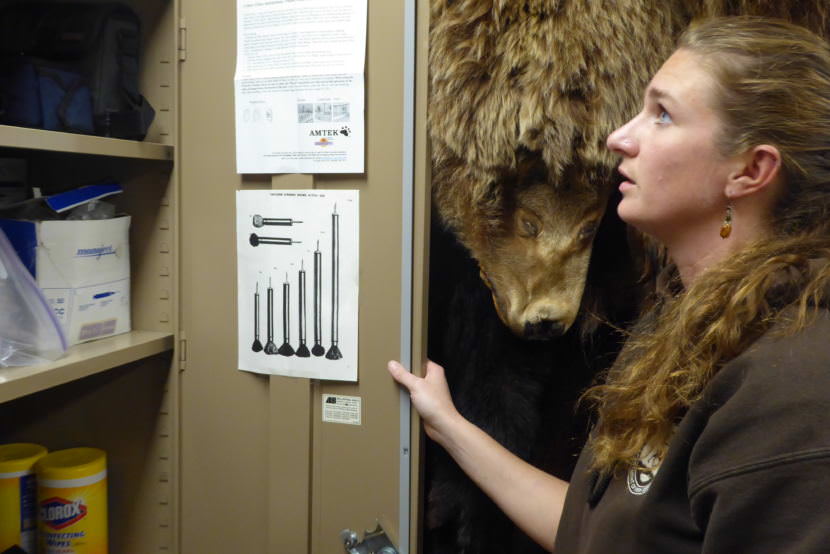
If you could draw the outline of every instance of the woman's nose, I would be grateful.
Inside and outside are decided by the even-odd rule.
[[[637,144],[631,133],[631,128],[632,120],[614,131],[608,137],[606,143],[609,150],[618,154],[629,157],[636,155],[637,149]]]

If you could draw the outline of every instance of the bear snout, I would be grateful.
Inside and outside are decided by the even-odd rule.
[[[534,322],[525,322],[523,335],[525,339],[532,340],[549,340],[563,335],[567,329],[566,325],[562,322],[558,320],[545,319]]]

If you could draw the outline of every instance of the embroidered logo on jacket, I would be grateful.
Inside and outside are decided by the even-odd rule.
[[[639,460],[636,468],[631,468],[628,473],[627,480],[628,489],[631,494],[638,495],[643,495],[647,493],[651,485],[659,470],[661,460],[655,451],[652,447],[647,446],[640,452]]]

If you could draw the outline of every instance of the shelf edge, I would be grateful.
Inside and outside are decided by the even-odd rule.
[[[128,140],[71,133],[51,131],[4,125],[0,125],[0,147],[33,150],[116,157],[172,161],[174,156],[174,146],[165,144]]]
[[[56,362],[35,366],[0,368],[0,403],[48,389],[95,374],[107,371],[125,364],[174,349],[174,334],[166,332],[143,331],[139,330],[111,337],[77,345],[69,349],[66,355]]]

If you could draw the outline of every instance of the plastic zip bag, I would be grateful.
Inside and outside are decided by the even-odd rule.
[[[60,325],[38,286],[29,271],[25,268],[4,232],[0,229],[0,367],[35,365],[57,360],[64,354],[67,348],[67,342]]]

